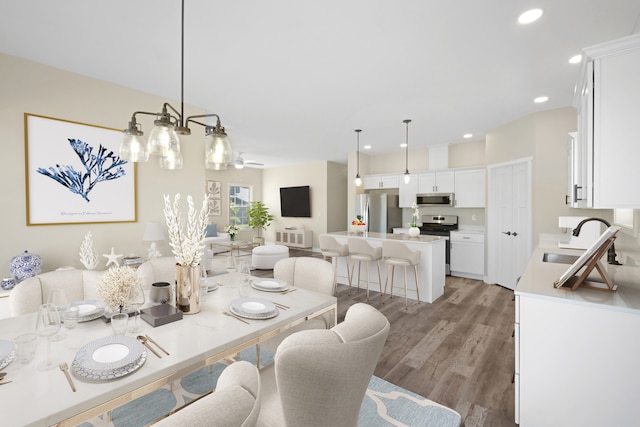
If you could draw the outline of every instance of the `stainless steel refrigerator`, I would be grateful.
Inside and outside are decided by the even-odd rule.
[[[394,228],[402,226],[402,210],[399,206],[399,197],[397,192],[385,190],[371,190],[366,194],[357,195],[355,200],[356,216],[359,216],[367,225],[367,231],[371,232],[392,233]]]

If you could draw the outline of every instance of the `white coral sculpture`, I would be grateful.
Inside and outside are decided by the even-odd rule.
[[[172,204],[169,195],[164,195],[164,213],[173,254],[175,255],[177,263],[182,266],[196,266],[200,264],[204,253],[204,245],[205,231],[208,220],[209,210],[207,196],[205,195],[200,211],[197,213],[191,195],[187,196],[188,211],[185,231],[180,208],[181,194],[176,194]]]
[[[121,311],[131,297],[134,286],[140,286],[141,279],[136,270],[128,266],[116,266],[107,270],[101,275],[98,287],[98,294],[112,312]]]
[[[91,270],[95,269],[99,263],[98,259],[98,255],[93,243],[92,234],[90,230],[85,236],[83,241],[80,247],[80,260],[86,269]]]

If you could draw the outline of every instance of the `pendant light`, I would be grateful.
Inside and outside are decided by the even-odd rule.
[[[147,162],[150,156],[158,156],[160,167],[166,169],[181,169],[183,165],[179,135],[190,135],[189,122],[205,127],[205,168],[212,170],[224,170],[233,160],[232,148],[229,142],[224,128],[220,122],[220,117],[216,114],[208,114],[191,116],[184,119],[184,0],[182,0],[181,41],[181,107],[179,112],[168,103],[164,103],[161,113],[156,113],[141,111],[134,112],[127,128],[123,132],[125,136],[120,144],[119,155],[121,159],[134,162]],[[148,141],[144,141],[141,125],[136,121],[136,115],[148,115],[155,116],[154,127],[150,133]],[[197,118],[208,118],[211,117],[216,118],[216,125],[212,126],[195,120]]]
[[[404,179],[404,183],[407,184],[410,182],[410,175],[408,169],[408,140],[409,142],[408,133],[409,124],[411,121],[410,119],[406,119],[402,122],[406,124],[406,144],[405,142],[406,154],[405,168]]]
[[[359,145],[359,135],[362,130],[361,129],[357,129],[355,130],[357,137],[357,173],[355,179],[355,183],[356,187],[360,187],[362,184],[362,180],[359,174],[359,162],[360,158]]]

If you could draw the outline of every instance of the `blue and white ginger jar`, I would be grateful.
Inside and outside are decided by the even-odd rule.
[[[25,250],[24,253],[15,256],[11,259],[10,266],[10,271],[15,278],[17,283],[18,283],[30,277],[38,275],[42,270],[42,258],[36,254],[32,254]]]

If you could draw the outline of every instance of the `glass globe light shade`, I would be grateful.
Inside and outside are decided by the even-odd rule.
[[[362,185],[362,180],[360,176],[358,174],[355,179],[355,184],[358,188],[359,187]]]
[[[169,123],[165,123],[157,120],[154,127],[150,132],[148,141],[147,150],[150,155],[165,156],[170,148],[176,144],[179,144],[179,139],[174,127],[174,126]]]
[[[410,182],[410,175],[407,171],[404,175],[404,183],[407,184]]]
[[[178,144],[177,149],[175,146],[170,148],[165,156],[160,157],[159,162],[159,166],[164,169],[174,170],[178,169],[182,169],[183,163],[183,158]]]
[[[212,130],[207,132],[204,140],[205,150],[205,168],[211,170],[226,170],[228,164],[232,162],[232,150],[226,134],[223,132]]]
[[[129,133],[125,130],[125,135],[119,147],[119,157],[123,160],[135,162],[144,162],[148,161],[149,155],[148,151],[146,150],[147,144],[142,136],[142,132]]]

